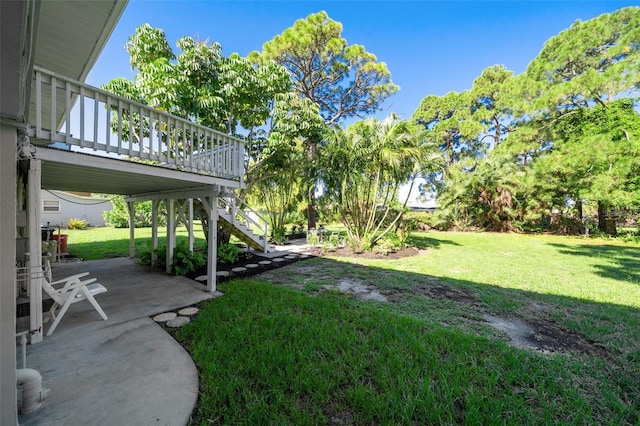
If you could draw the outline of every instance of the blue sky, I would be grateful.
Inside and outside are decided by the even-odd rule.
[[[392,111],[408,119],[424,97],[430,94],[442,95],[450,91],[461,91],[470,88],[474,79],[488,66],[501,63],[519,75],[540,51],[545,41],[578,20],[585,20],[637,3],[625,1],[365,1],[205,1],[131,0],[87,80],[89,84],[97,86],[117,77],[133,78],[124,44],[137,26],[146,23],[163,29],[175,52],[175,41],[185,35],[221,42],[225,56],[235,51],[244,56],[253,50],[261,50],[262,44],[292,25],[296,20],[324,9],[332,19],[343,24],[343,35],[350,44],[360,44],[387,64],[394,82],[402,89],[388,100],[380,117]]]

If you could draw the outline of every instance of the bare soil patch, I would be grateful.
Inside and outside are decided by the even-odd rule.
[[[549,322],[531,321],[527,322],[516,318],[502,318],[489,315],[485,315],[485,318],[490,325],[498,330],[505,332],[510,338],[510,344],[516,347],[537,350],[544,352],[575,352],[607,358],[608,356],[606,349],[598,345],[587,341],[584,337],[577,333],[561,329]]]
[[[465,305],[483,314],[483,308],[479,299],[468,289],[443,285],[438,278],[425,276],[425,281],[417,284],[412,291],[388,292],[380,292],[376,286],[348,276],[339,278],[334,277],[323,271],[323,264],[297,263],[289,266],[284,274],[276,270],[263,273],[261,278],[280,285],[288,285],[302,290],[305,285],[295,285],[301,279],[303,283],[310,279],[327,281],[321,286],[321,290],[335,290],[351,295],[360,300],[370,300],[393,303],[400,303],[405,296],[412,293],[431,299],[445,299]],[[598,356],[606,359],[609,355],[605,348],[600,345],[590,342],[577,332],[563,330],[550,322],[541,320],[497,317],[485,313],[483,317],[489,325],[508,336],[508,343],[515,347],[547,353],[560,352],[571,352]],[[540,305],[532,299],[530,312],[535,316],[535,312],[546,311],[548,307]],[[346,256],[354,256],[348,248],[339,252]],[[405,255],[411,255],[412,251],[405,251]]]
[[[386,259],[391,260],[414,256],[420,254],[419,250],[413,247],[406,247],[394,252],[386,254],[381,253],[369,252],[353,253],[350,247],[344,247],[325,253],[328,256],[373,259]],[[312,253],[317,256],[322,256],[323,254],[322,249],[318,248],[312,249]]]
[[[322,288],[326,290],[335,289],[343,293],[351,294],[361,300],[373,300],[383,302],[388,302],[388,298],[384,295],[380,293],[376,287],[371,285],[366,285],[359,280],[353,279],[345,278],[336,283],[324,285]]]
[[[446,299],[469,305],[476,305],[478,301],[469,290],[456,288],[444,285],[417,284],[415,291],[422,296],[434,299]]]

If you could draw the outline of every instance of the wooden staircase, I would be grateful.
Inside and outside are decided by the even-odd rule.
[[[267,223],[258,213],[253,210],[242,200],[233,194],[227,196],[218,198],[219,225],[226,229],[233,235],[237,237],[251,248],[262,251],[266,253],[272,251],[268,243],[268,228]],[[259,229],[260,233],[253,232]]]

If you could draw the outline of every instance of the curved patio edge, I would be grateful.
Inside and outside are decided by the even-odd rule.
[[[182,425],[187,424],[197,400],[199,385],[196,366],[186,350],[150,318],[145,317],[96,330],[82,339],[66,339],[52,342],[46,349],[47,358],[53,357],[61,360],[52,369],[50,363],[46,363],[49,371],[42,369],[38,359],[29,367],[41,370],[43,377],[43,386],[51,390],[41,409],[31,415],[19,417],[22,425],[60,424],[84,424],[103,425],[126,424]]]

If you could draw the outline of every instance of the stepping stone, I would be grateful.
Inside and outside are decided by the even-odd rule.
[[[189,322],[190,322],[190,318],[185,316],[177,316],[177,317],[166,322],[167,327],[175,328],[179,327]]]
[[[259,265],[257,264],[253,264],[253,263],[251,264],[247,264],[244,266],[248,269],[254,269],[259,267]]]
[[[216,276],[219,277],[229,277],[230,273],[227,271],[218,271],[217,273],[216,271]]]
[[[231,271],[237,273],[244,272],[248,269],[244,267],[235,267],[234,269],[233,267]]]
[[[179,315],[186,316],[194,315],[199,312],[199,309],[195,307],[189,307],[179,310],[178,313]]]
[[[278,263],[284,262],[287,260],[283,258],[275,258],[274,257],[273,262]]]
[[[207,281],[207,277],[206,275],[202,275],[195,278],[195,280],[199,282],[205,282]]]
[[[156,322],[165,322],[176,318],[177,314],[173,312],[166,312],[168,313],[163,313],[155,316],[153,319]]]
[[[301,259],[308,259],[310,256],[307,254],[303,254],[298,257]]]
[[[286,259],[293,260],[295,259],[298,259],[298,255],[293,254],[291,254],[283,257]]]
[[[264,261],[260,261],[259,264],[262,265],[269,265],[273,262],[268,260],[262,260]]]

